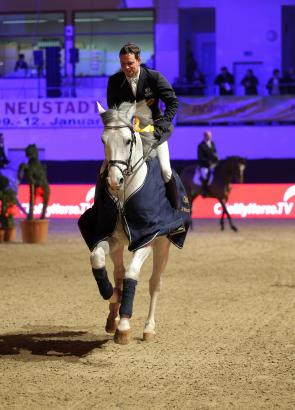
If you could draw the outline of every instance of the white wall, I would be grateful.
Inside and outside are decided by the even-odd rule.
[[[96,128],[53,129],[49,128],[40,130],[36,129],[3,129],[6,149],[23,149],[29,144],[35,143],[39,149],[44,150],[44,160],[58,160],[62,161],[75,160],[102,160],[104,156],[103,145],[101,141],[102,128]],[[290,126],[255,127],[235,126],[236,127],[216,126],[210,128],[221,158],[232,155],[239,155],[250,159],[273,158],[293,158],[295,150],[294,133],[294,127]],[[203,133],[209,127],[175,127],[174,133],[169,140],[170,156],[172,160],[196,159],[198,143],[202,140]]]

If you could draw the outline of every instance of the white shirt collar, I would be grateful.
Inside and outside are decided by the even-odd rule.
[[[131,81],[135,81],[137,83],[139,79],[140,73],[140,66],[138,72],[136,75],[137,76],[132,77],[128,77],[126,76],[127,79],[130,84]]]

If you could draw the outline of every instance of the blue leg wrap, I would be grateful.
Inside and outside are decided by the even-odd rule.
[[[113,287],[111,283],[108,278],[107,272],[105,268],[101,268],[97,269],[92,268],[92,270],[93,274],[98,286],[100,293],[104,300],[110,299],[113,293]]]
[[[133,302],[135,294],[135,290],[137,283],[137,281],[133,279],[128,278],[123,280],[123,291],[121,304],[119,312],[121,317],[123,316],[131,318],[132,314],[133,306]]]

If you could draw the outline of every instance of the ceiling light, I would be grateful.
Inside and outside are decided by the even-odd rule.
[[[44,23],[48,21],[46,20],[40,20],[30,19],[32,20],[26,19],[28,20],[5,20],[1,23],[6,24],[27,24],[40,23]]]
[[[104,20],[101,18],[75,18],[75,22],[83,23],[86,22],[84,23],[89,22],[100,22]]]
[[[121,21],[152,21],[153,19],[153,17],[139,17],[141,16],[135,17],[131,17],[131,16],[129,17],[118,17],[118,20]]]

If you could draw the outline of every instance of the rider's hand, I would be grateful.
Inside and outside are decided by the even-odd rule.
[[[154,133],[154,137],[159,141],[163,135],[163,134],[169,130],[171,123],[171,122],[167,120],[163,117],[160,118],[154,121],[154,126],[155,128]]]

